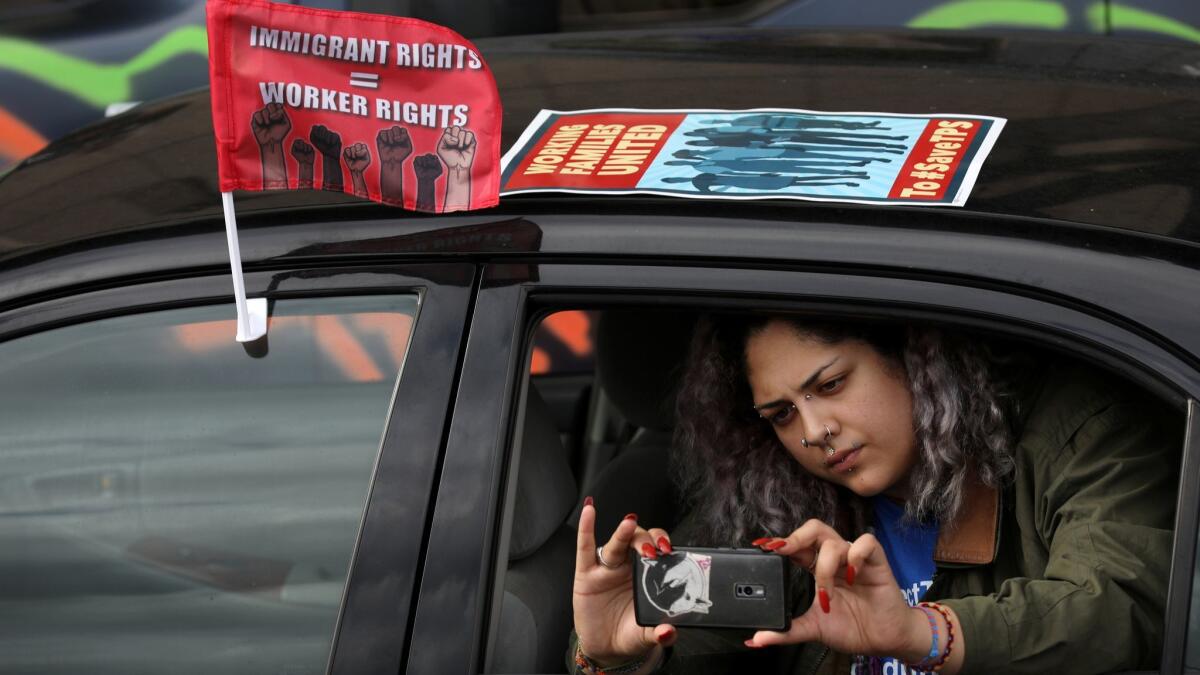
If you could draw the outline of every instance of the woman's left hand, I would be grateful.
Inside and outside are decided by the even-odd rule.
[[[919,661],[928,654],[932,634],[924,614],[910,607],[898,586],[882,548],[874,536],[867,533],[851,543],[843,539],[833,528],[818,520],[810,520],[786,538],[759,542],[763,548],[789,557],[793,563],[809,570],[815,577],[816,597],[808,611],[794,619],[786,632],[759,631],[746,644],[751,647],[818,641],[842,653],[896,657],[911,662]]]

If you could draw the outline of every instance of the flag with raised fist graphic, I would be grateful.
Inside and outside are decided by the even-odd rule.
[[[209,0],[207,10],[212,106],[221,190],[313,189],[345,192],[388,204],[428,212],[443,212],[492,207],[498,203],[501,106],[492,73],[472,44],[450,29],[415,19],[308,8],[256,0]]]

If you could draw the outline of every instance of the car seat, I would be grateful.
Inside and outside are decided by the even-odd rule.
[[[672,528],[680,518],[678,492],[670,479],[669,458],[674,422],[674,400],[695,323],[695,314],[688,312],[649,310],[611,310],[603,313],[598,322],[595,341],[598,386],[603,389],[606,397],[632,427],[628,441],[618,445],[611,459],[584,490],[594,497],[597,509],[596,536],[602,542],[608,537],[626,513],[636,512],[643,526]],[[578,508],[571,521],[577,524]]]
[[[566,521],[578,499],[577,487],[565,450],[549,409],[532,383],[528,388],[520,450],[520,457],[504,587],[499,620],[489,673],[539,673],[563,671],[569,634],[572,627],[571,592],[574,569],[576,532]]]

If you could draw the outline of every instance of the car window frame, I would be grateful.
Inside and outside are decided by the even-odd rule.
[[[510,265],[490,265],[485,270],[469,332],[460,385],[448,435],[444,467],[440,475],[424,574],[420,580],[412,641],[425,646],[419,659],[408,660],[408,673],[481,672],[503,582],[507,524],[500,497],[511,493],[515,473],[511,448],[520,431],[533,318],[551,310],[669,304],[685,308],[807,311],[881,318],[931,319],[1072,348],[1084,356],[1131,379],[1182,410],[1200,397],[1200,372],[1177,356],[1177,351],[1152,339],[1154,332],[1112,322],[1109,317],[1032,291],[967,285],[961,278],[893,277],[870,273],[739,266],[694,262],[686,266],[648,259],[642,264],[538,264],[517,282]],[[1200,492],[1200,476],[1181,476],[1171,587],[1167,601],[1167,618],[1186,612],[1192,569],[1179,567],[1181,550],[1195,552],[1196,528],[1182,529],[1181,517],[1195,511],[1197,503],[1186,503]],[[1168,624],[1161,672],[1178,672],[1186,626]],[[1183,452],[1189,466],[1200,461],[1195,434]],[[439,649],[438,635],[456,634],[453,644]]]
[[[1200,401],[1193,397],[1188,402],[1184,457],[1181,466],[1181,482],[1177,503],[1176,532],[1189,532],[1194,538],[1190,541],[1177,535],[1174,542],[1172,568],[1168,589],[1169,598],[1177,598],[1177,602],[1168,605],[1166,614],[1167,630],[1164,639],[1164,654],[1161,668],[1162,672],[1175,673],[1179,672],[1200,673],[1199,668],[1188,668],[1186,662],[1192,612],[1191,602],[1199,576],[1195,567],[1198,559],[1197,548],[1200,544],[1200,480],[1194,478],[1200,474],[1200,452],[1195,451],[1200,444]]]
[[[441,462],[443,434],[459,363],[460,350],[477,275],[475,264],[444,262],[330,267],[298,267],[245,273],[247,295],[270,299],[417,294],[419,303],[399,377],[394,383],[386,415],[381,421],[381,435],[331,642],[324,669],[328,673],[396,674],[403,661],[412,602],[426,537],[432,485]],[[112,317],[204,305],[228,305],[231,320],[234,315],[229,274],[223,273],[153,281],[135,280],[128,284],[77,293],[17,306],[0,313],[0,342],[59,328]],[[395,536],[398,529],[412,529],[412,537]],[[428,448],[423,452],[413,452],[413,447]]]

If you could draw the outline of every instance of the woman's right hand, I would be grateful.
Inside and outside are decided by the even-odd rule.
[[[623,519],[603,547],[604,559],[612,568],[601,565],[597,556],[597,544],[594,531],[596,511],[588,497],[581,512],[578,525],[576,566],[573,590],[574,626],[585,656],[602,666],[613,666],[642,657],[649,657],[658,646],[668,646],[673,643],[676,635],[674,626],[661,624],[653,628],[638,626],[635,620],[632,586],[633,565],[629,556],[631,548],[640,557],[671,551],[669,536],[666,531],[656,528],[648,530],[639,527],[634,513]]]

